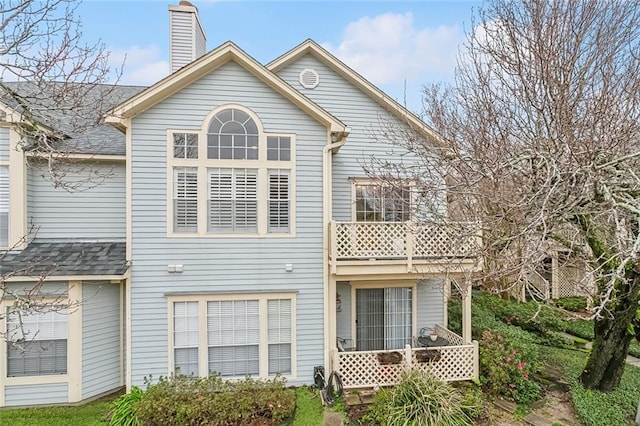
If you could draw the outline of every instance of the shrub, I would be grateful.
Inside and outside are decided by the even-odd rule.
[[[369,424],[379,424],[383,426],[410,425],[420,426],[435,425],[467,425],[474,424],[464,410],[472,410],[472,407],[465,407],[465,401],[462,395],[450,385],[439,381],[429,374],[421,371],[412,371],[404,375],[400,383],[394,387],[380,390],[375,396],[367,414],[364,419]]]
[[[560,307],[566,310],[574,312],[578,312],[586,310],[588,304],[586,297],[566,297],[564,298],[560,298],[555,300],[556,306]]]
[[[167,379],[162,377],[157,383],[149,385],[142,399],[137,403],[135,408],[138,419],[142,425],[164,425],[169,426],[206,424],[211,425],[272,425],[279,424],[293,415],[295,404],[295,390],[285,388],[283,380],[278,378],[270,381],[260,381],[248,378],[237,382],[225,381],[216,376],[201,378],[179,376]]]
[[[136,404],[143,398],[144,392],[138,387],[133,385],[131,392],[120,396],[117,400],[113,402],[113,409],[111,413],[111,418],[109,424],[111,426],[139,426],[140,423],[136,415]]]
[[[480,359],[481,381],[492,393],[503,396],[520,404],[528,404],[540,398],[541,394],[541,387],[529,376],[538,370],[536,345],[513,332],[509,332],[510,336],[506,336],[488,330],[484,330],[480,344]]]

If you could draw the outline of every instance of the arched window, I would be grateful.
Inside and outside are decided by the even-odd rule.
[[[233,108],[229,108],[219,112],[214,116],[210,122],[207,135],[207,158],[212,159],[257,160],[259,155],[258,143],[259,139],[259,135],[257,126],[254,120],[245,112],[241,110]]]

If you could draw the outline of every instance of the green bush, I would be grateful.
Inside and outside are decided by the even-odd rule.
[[[488,330],[484,330],[480,344],[480,359],[481,383],[489,389],[494,394],[503,396],[520,404],[528,404],[540,398],[541,394],[541,386],[529,376],[538,370],[537,346],[512,330],[503,330],[506,335]]]
[[[224,381],[216,376],[201,378],[179,376],[167,379],[162,377],[157,383],[149,385],[143,397],[135,406],[135,413],[141,425],[185,426],[206,424],[211,425],[278,425],[292,416],[295,408],[295,391],[284,387],[284,380],[280,379],[261,381],[248,378],[240,381]]]
[[[578,312],[586,310],[587,306],[587,301],[586,297],[567,297],[561,298],[555,300],[556,306],[560,307],[566,310],[574,312]]]
[[[437,425],[442,426],[469,425],[474,424],[466,412],[472,412],[475,407],[465,406],[463,395],[450,385],[439,381],[429,374],[421,371],[412,371],[404,375],[400,383],[394,387],[380,390],[375,396],[367,414],[364,419],[369,424],[379,424],[383,426],[409,425],[420,426],[426,426]]]
[[[131,392],[120,396],[117,400],[113,402],[113,408],[109,425],[112,426],[139,426],[140,423],[136,415],[136,404],[143,399],[144,392],[138,387],[133,385]]]

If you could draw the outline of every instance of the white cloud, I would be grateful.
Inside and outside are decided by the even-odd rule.
[[[162,53],[160,49],[157,45],[153,44],[145,47],[134,45],[124,49],[112,49],[110,56],[110,64],[115,67],[119,67],[124,63],[123,74],[119,82],[120,84],[143,85],[150,85],[160,80],[169,74],[169,62],[162,58]]]
[[[371,17],[364,17],[347,25],[344,31],[342,41],[336,46],[324,44],[327,49],[375,84],[384,84],[419,78],[441,79],[452,79],[459,44],[463,39],[463,32],[460,25],[416,28],[413,15],[409,12],[402,14],[389,13]]]

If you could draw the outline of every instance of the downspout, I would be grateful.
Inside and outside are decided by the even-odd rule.
[[[331,371],[330,366],[330,357],[331,349],[335,347],[335,337],[331,345],[331,337],[335,335],[335,298],[330,298],[330,285],[331,281],[329,271],[329,223],[332,218],[332,172],[331,161],[333,151],[338,149],[346,143],[346,138],[348,134],[348,130],[340,134],[333,133],[330,135],[332,142],[324,147],[322,159],[323,163],[323,256],[324,267],[323,272],[324,294],[324,349],[324,364],[328,373]]]

